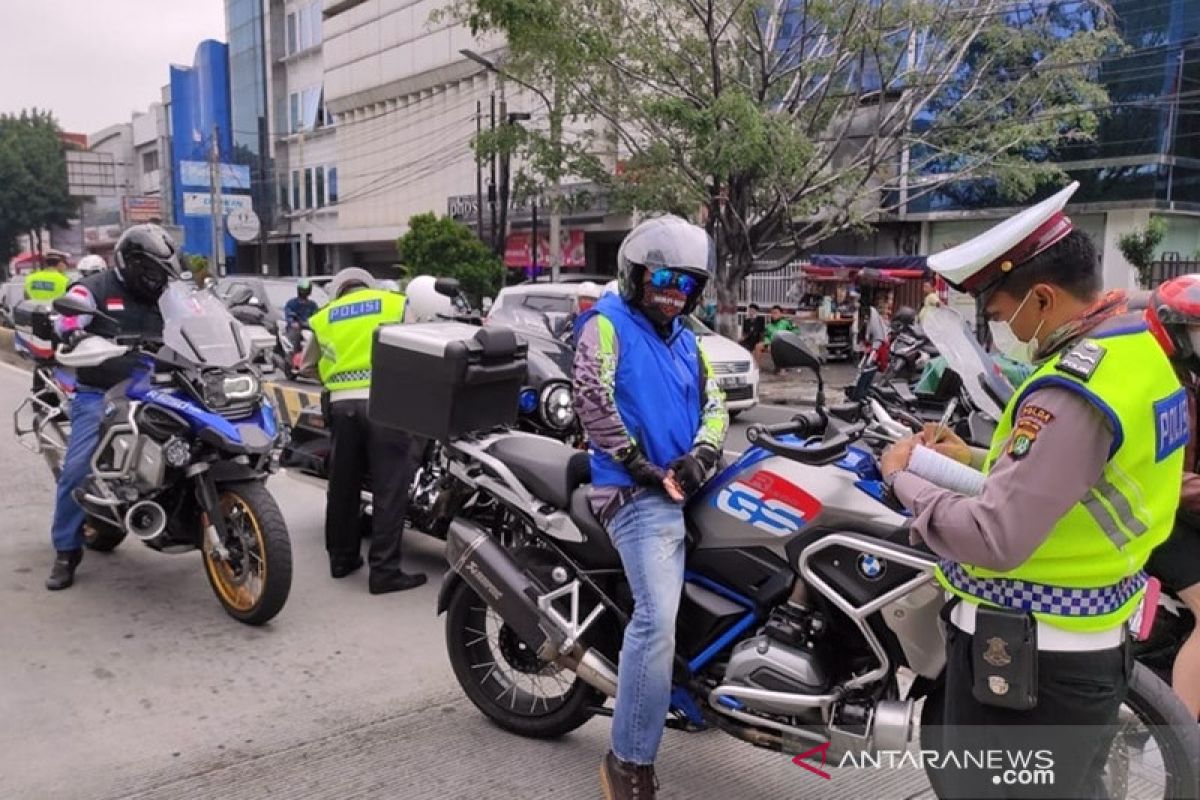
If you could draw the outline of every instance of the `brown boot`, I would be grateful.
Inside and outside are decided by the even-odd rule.
[[[600,770],[600,780],[604,800],[654,800],[658,786],[653,765],[640,766],[623,762],[616,757],[613,752],[609,751],[602,762]]]

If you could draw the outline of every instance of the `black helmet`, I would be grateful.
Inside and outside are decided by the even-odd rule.
[[[128,290],[139,300],[149,303],[156,302],[170,280],[179,277],[182,273],[179,263],[178,250],[170,235],[160,226],[152,224],[141,224],[130,227],[122,233],[115,247],[115,269]]]
[[[643,292],[643,273],[665,269],[688,275],[695,279],[695,286],[687,292],[688,300],[682,311],[683,315],[690,314],[694,309],[710,276],[715,272],[715,246],[704,229],[676,216],[665,215],[646,220],[634,228],[624,239],[618,253],[618,279],[621,297],[635,306],[641,303]]]
[[[898,324],[911,325],[915,323],[917,318],[916,312],[913,308],[906,306],[902,306],[893,313],[892,318],[893,324]]]

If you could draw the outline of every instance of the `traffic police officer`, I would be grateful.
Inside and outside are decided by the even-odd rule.
[[[67,265],[66,258],[63,254],[56,251],[49,251],[44,258],[44,266],[40,269],[29,274],[26,278],[24,286],[27,299],[39,302],[48,303],[61,296],[65,293],[70,282],[66,272]]]
[[[325,530],[332,577],[342,578],[362,567],[360,520],[361,491],[369,468],[373,495],[372,533],[369,554],[369,592],[378,594],[409,589],[425,583],[425,574],[408,574],[401,571],[401,542],[414,466],[410,458],[411,440],[407,434],[371,423],[367,412],[371,375],[371,352],[374,331],[379,325],[403,321],[405,296],[376,288],[374,278],[364,269],[350,268],[340,271],[330,285],[333,300],[308,320],[314,336],[306,351],[302,373],[317,371],[328,396],[332,447]]]
[[[905,470],[919,438],[932,444],[933,428],[897,444],[883,455],[882,470],[897,498],[914,513],[910,534],[942,558],[935,577],[950,594],[945,694],[927,701],[941,704],[944,742],[959,750],[1052,751],[1054,786],[1027,787],[1041,797],[1103,796],[1098,783],[1131,674],[1126,625],[1142,600],[1146,577],[1142,570],[1152,550],[1170,534],[1177,504],[1187,430],[1187,399],[1164,353],[1140,319],[1126,314],[1123,291],[1100,296],[1099,259],[1094,245],[1061,211],[1078,183],[973,239],[929,258],[929,266],[955,287],[982,298],[997,347],[1011,355],[1026,354],[1038,367],[1009,402],[986,454],[973,453],[953,434],[939,438],[935,450],[981,467],[987,475],[981,495],[969,498],[940,488]],[[1020,788],[997,786],[991,772],[963,768],[931,776],[941,797],[1020,796]],[[1044,726],[1085,726],[1070,734]]]

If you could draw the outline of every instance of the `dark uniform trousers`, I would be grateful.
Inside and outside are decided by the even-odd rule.
[[[973,637],[950,624],[948,628],[946,679],[942,701],[942,727],[922,735],[922,747],[948,753],[998,751],[1005,753],[1052,752],[1052,783],[1028,784],[1001,782],[1002,774],[992,769],[944,768],[929,776],[939,798],[1107,798],[1100,779],[1117,727],[1118,711],[1126,695],[1132,663],[1128,647],[1088,652],[1038,651],[1038,703],[1032,710],[1020,711],[982,704],[973,695],[974,672],[971,651]],[[1033,759],[1026,768],[1037,769],[1046,766]],[[1002,755],[1004,767],[1008,768],[1008,755]]]
[[[330,408],[332,442],[325,527],[327,551],[332,559],[352,560],[358,555],[361,542],[360,514],[361,493],[369,464],[373,497],[372,533],[368,559],[371,573],[381,579],[401,572],[401,542],[407,510],[409,491],[415,468],[409,434],[370,423],[367,412],[367,399],[332,401]]]

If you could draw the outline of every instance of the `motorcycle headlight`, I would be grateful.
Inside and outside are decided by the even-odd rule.
[[[541,401],[541,415],[544,422],[548,427],[557,430],[564,430],[570,427],[575,418],[573,398],[571,387],[565,384],[553,384],[543,389]]]
[[[242,402],[254,399],[260,393],[260,385],[257,378],[249,374],[241,374],[225,378],[222,383],[222,393],[229,402]]]
[[[220,408],[230,404],[250,401],[258,397],[260,393],[260,384],[257,378],[249,374],[212,376],[204,381],[204,395],[206,403],[215,408]]]

